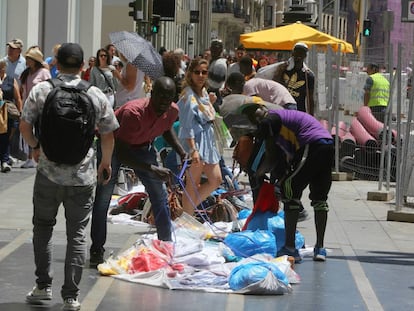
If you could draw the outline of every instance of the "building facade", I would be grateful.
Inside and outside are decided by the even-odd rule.
[[[296,5],[306,6],[319,30],[333,35],[352,43],[357,52],[355,59],[359,57],[359,49],[362,43],[364,59],[395,67],[397,62],[397,48],[400,43],[403,47],[403,67],[407,65],[412,58],[413,42],[413,23],[401,23],[401,0],[340,0],[337,14],[334,0],[162,0],[164,4],[170,1],[175,9],[173,20],[161,22],[160,30],[156,35],[147,32],[143,34],[157,48],[163,46],[170,50],[181,46],[191,57],[200,53],[210,45],[211,39],[218,38],[222,40],[226,51],[233,51],[239,43],[240,34],[280,26],[283,22],[284,13]],[[27,47],[38,44],[43,49],[45,56],[49,56],[54,45],[58,43],[71,41],[80,43],[85,51],[85,57],[92,55],[101,47],[109,43],[108,33],[121,30],[136,31],[136,23],[128,14],[131,9],[128,5],[131,0],[1,0],[0,5],[0,43],[3,48],[1,54],[5,55],[7,42],[13,38],[21,38]],[[368,39],[361,36],[361,17],[372,20],[372,34]],[[384,14],[393,14],[393,22],[386,24]],[[154,0],[141,0],[143,4],[149,6]],[[190,12],[197,12],[197,18],[190,16]],[[389,65],[388,58],[392,59]],[[364,12],[359,11],[364,7]]]

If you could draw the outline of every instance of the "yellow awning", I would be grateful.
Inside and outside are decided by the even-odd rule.
[[[345,53],[354,53],[353,47],[350,43],[319,31],[309,26],[305,25],[300,22],[297,22],[293,24],[255,32],[243,34],[240,37],[240,42],[248,49],[279,50],[292,50],[294,45],[298,42],[304,42],[310,47],[314,45],[326,48],[329,44],[335,52],[339,49]]]

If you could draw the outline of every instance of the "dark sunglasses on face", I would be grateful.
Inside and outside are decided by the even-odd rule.
[[[195,75],[199,75],[202,74],[204,76],[208,74],[208,71],[206,70],[201,70],[203,71],[198,70],[194,70],[193,72]]]
[[[98,56],[100,57],[107,57],[109,56],[105,54],[101,54],[101,55]]]

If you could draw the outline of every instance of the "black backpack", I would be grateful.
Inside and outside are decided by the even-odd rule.
[[[95,134],[95,111],[91,97],[86,93],[91,85],[89,82],[82,80],[75,86],[64,84],[64,81],[57,79],[49,79],[48,82],[52,84],[53,88],[46,98],[40,122],[39,138],[42,149],[49,160],[59,164],[63,164],[74,165],[80,163],[85,157],[93,142]]]

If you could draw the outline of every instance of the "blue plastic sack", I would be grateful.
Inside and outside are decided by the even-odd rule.
[[[238,214],[238,215],[237,219],[241,220],[244,219],[248,218],[248,217],[252,212],[252,210],[250,209],[242,209]]]
[[[267,230],[258,230],[254,231],[248,230],[237,232],[228,234],[224,240],[224,243],[233,251],[236,256],[245,257],[249,257],[255,254],[266,253],[271,254],[274,258],[276,255],[276,242],[275,237],[273,233]]]
[[[278,215],[268,219],[267,223],[268,225],[268,230],[272,232],[275,236],[276,243],[277,247],[277,251],[279,251],[285,244],[285,226],[284,217],[281,217],[281,215],[285,215],[279,212]],[[295,245],[296,249],[299,249],[303,247],[305,243],[304,236],[298,231],[296,231],[295,238]]]
[[[271,211],[263,212],[257,211],[259,212],[256,212],[247,225],[247,230],[258,230],[256,229],[263,230],[268,230],[268,219],[273,217],[277,215],[277,213]]]
[[[280,281],[287,286],[289,282],[286,276],[275,264],[266,262],[251,262],[253,263],[242,264],[235,267],[231,272],[229,278],[229,285],[232,290],[239,290],[244,288],[250,285],[258,282],[263,280],[267,275],[270,272]]]

